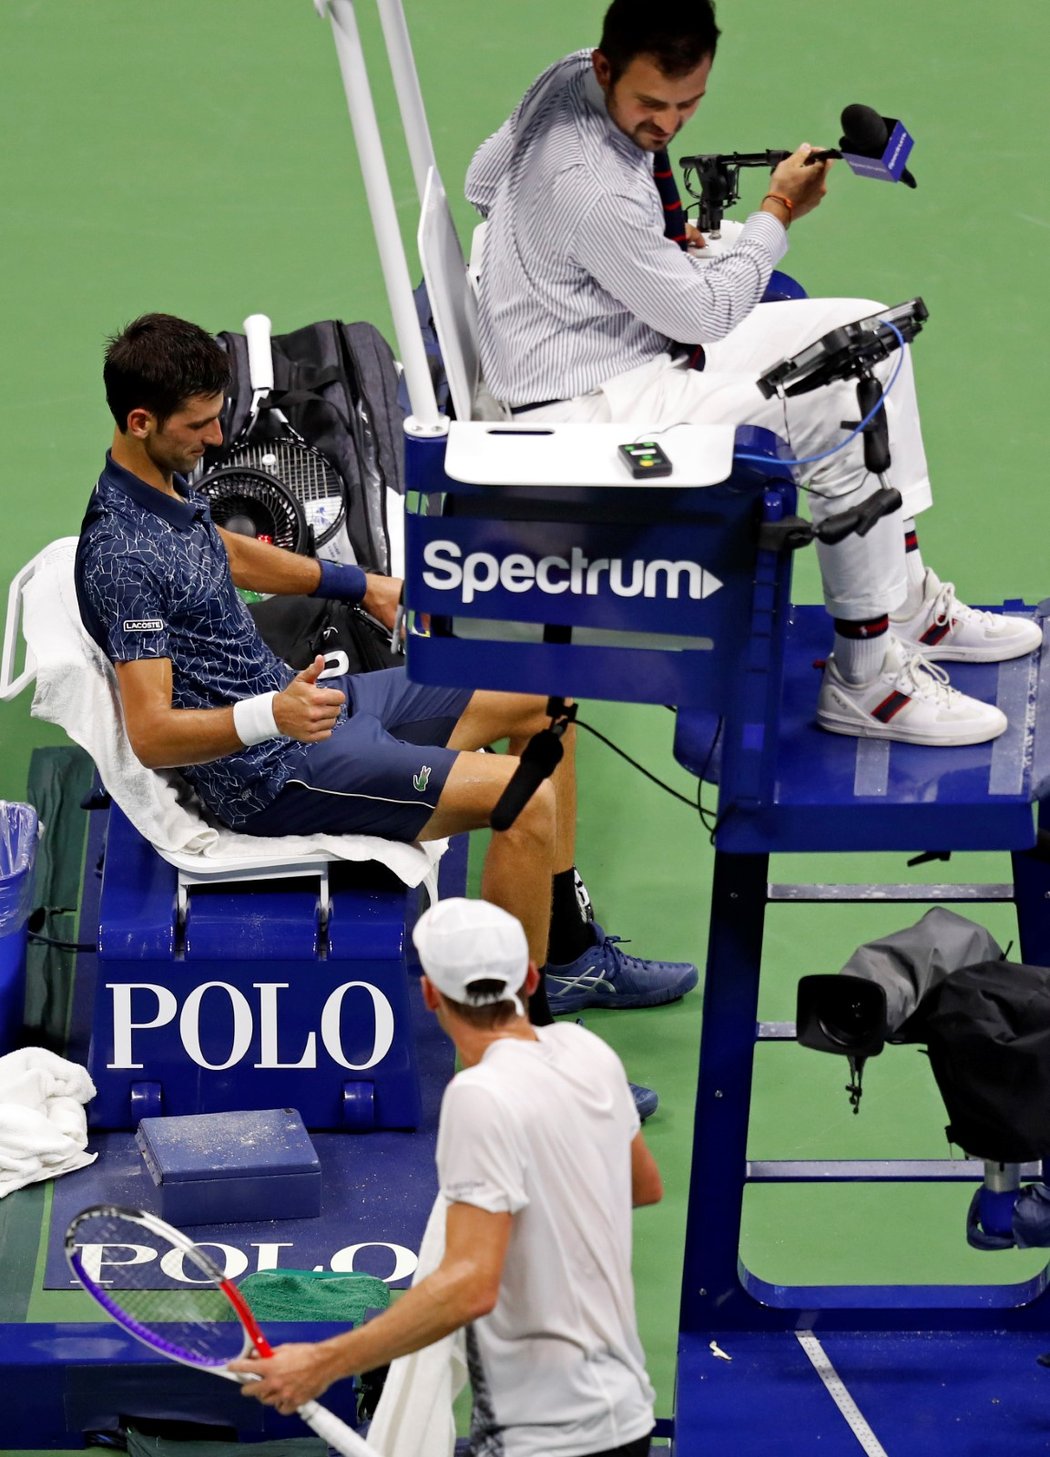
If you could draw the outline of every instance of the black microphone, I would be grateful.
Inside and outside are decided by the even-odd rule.
[[[518,765],[491,813],[490,823],[493,830],[502,831],[510,827],[538,787],[557,767],[563,755],[561,736],[550,727],[537,733],[530,739],[521,755]]]
[[[838,145],[843,152],[865,157],[882,158],[886,149],[891,132],[898,123],[895,119],[884,117],[867,106],[855,104],[846,107],[840,116],[843,134]],[[916,180],[906,168],[900,175],[900,180],[913,189],[917,187]]]
[[[883,117],[871,108],[854,103],[843,110],[840,121],[844,133],[840,140],[838,149],[817,150],[810,153],[803,164],[810,165],[829,160],[841,158],[845,155],[883,160],[892,130],[899,124],[896,119]],[[915,177],[905,168],[898,179],[913,189],[917,186]]]

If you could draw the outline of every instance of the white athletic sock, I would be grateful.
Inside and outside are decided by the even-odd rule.
[[[894,615],[901,617],[912,617],[918,612],[924,599],[926,571],[918,541],[914,518],[903,523],[905,541],[907,584],[905,599],[896,610]]]
[[[835,632],[833,650],[836,666],[841,677],[847,682],[855,686],[871,682],[881,670],[888,644],[888,616],[884,616],[861,622],[835,620]]]

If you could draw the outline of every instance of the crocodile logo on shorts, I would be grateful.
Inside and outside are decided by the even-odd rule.
[[[418,793],[425,793],[432,770],[432,766],[422,766],[419,772],[413,776],[412,785]]]

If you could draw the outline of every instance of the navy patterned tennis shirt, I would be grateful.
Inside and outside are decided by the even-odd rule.
[[[75,566],[75,585],[82,619],[89,634],[112,662],[169,658],[173,675],[172,707],[206,709],[228,706],[239,699],[284,689],[296,674],[265,645],[233,582],[226,549],[212,521],[207,503],[177,474],[173,480],[180,499],[166,495],[115,463],[108,452],[106,466],[93,492],[82,525]],[[208,762],[179,768],[212,814],[234,828],[273,800],[305,757],[306,745],[278,737]]]

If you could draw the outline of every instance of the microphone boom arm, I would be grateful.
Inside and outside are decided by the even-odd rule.
[[[782,149],[769,149],[762,152],[722,154],[700,154],[679,159],[686,189],[699,204],[697,224],[701,231],[715,237],[719,236],[723,215],[739,198],[739,175],[741,167],[765,167],[771,171],[792,153]]]

